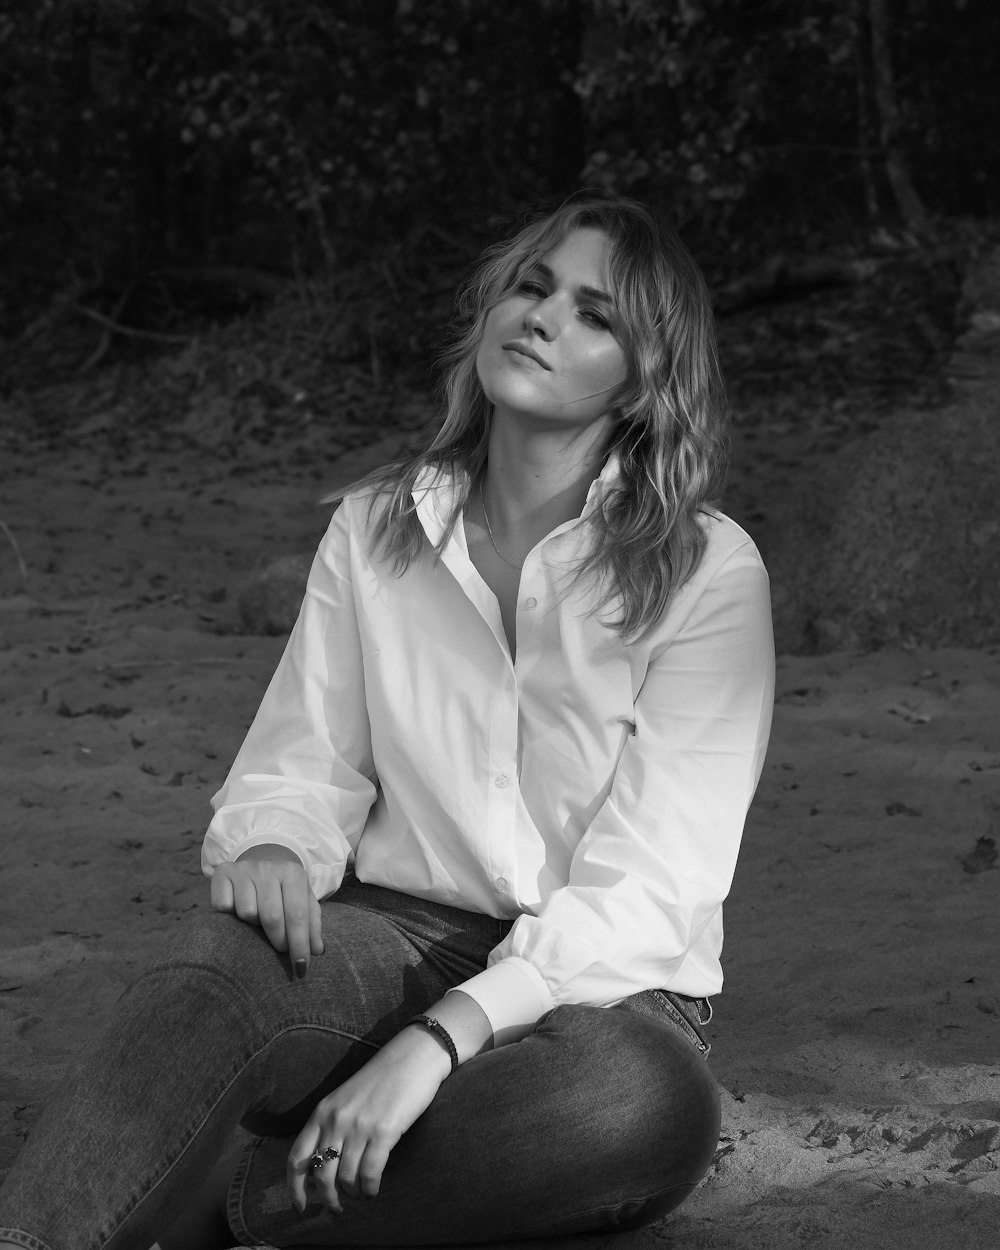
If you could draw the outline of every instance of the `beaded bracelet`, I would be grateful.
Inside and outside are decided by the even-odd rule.
[[[457,1049],[449,1032],[439,1021],[425,1014],[418,1014],[407,1021],[407,1025],[419,1025],[434,1033],[444,1044],[450,1057],[452,1074],[459,1065]]]

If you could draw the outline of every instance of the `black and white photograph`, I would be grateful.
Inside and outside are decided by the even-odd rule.
[[[994,1250],[1000,1227],[1000,160],[1000,5],[980,0],[0,0],[0,1250],[300,1250],[321,1246],[615,1250]]]

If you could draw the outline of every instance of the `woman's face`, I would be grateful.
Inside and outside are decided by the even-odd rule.
[[[571,232],[523,277],[518,287],[488,313],[476,361],[481,384],[497,415],[512,413],[552,427],[588,427],[601,420],[610,425],[609,407],[628,373],[627,357],[615,334],[618,318],[610,297],[607,276],[608,238],[601,230],[581,227]]]

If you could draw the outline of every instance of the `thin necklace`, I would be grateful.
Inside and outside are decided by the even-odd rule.
[[[498,557],[506,564],[510,567],[519,570],[523,570],[523,564],[516,564],[508,560],[500,551],[495,541],[486,506],[483,488],[483,478],[480,476],[479,485],[479,492],[488,534],[492,545]]]

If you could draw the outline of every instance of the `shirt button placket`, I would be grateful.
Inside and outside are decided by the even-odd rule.
[[[504,673],[500,684],[504,693],[499,696],[498,710],[500,714],[494,724],[492,782],[495,799],[489,803],[489,859],[492,889],[499,895],[509,898],[511,890],[510,866],[512,862],[511,853],[516,834],[517,797],[512,787],[515,777],[513,765],[517,752],[518,716],[518,694],[515,676],[509,670]]]

